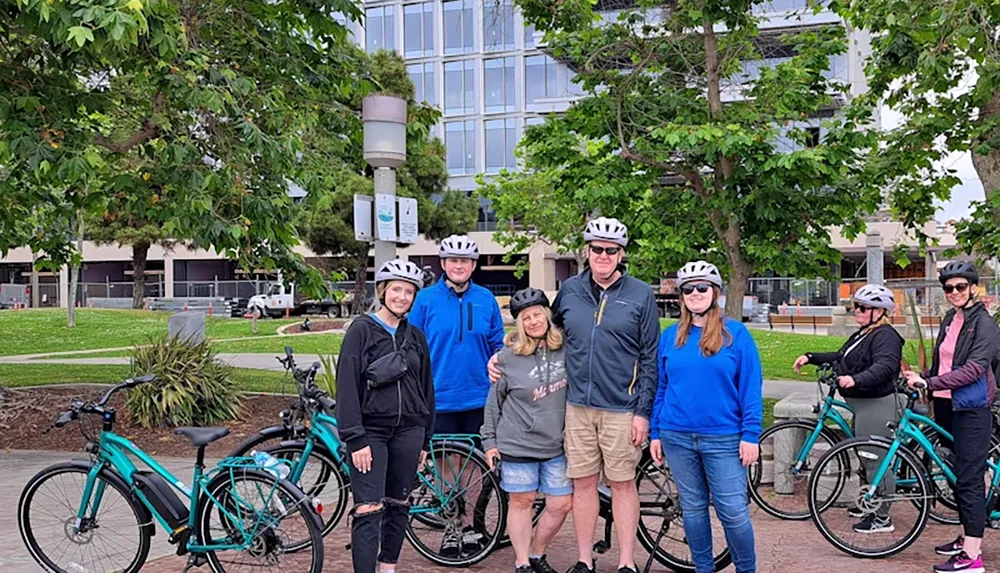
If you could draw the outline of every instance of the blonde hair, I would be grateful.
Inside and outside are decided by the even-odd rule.
[[[705,324],[699,345],[703,356],[709,357],[718,353],[724,344],[728,347],[732,342],[732,335],[725,327],[723,312],[717,303],[720,291],[717,287],[713,286],[712,305],[705,315]],[[693,321],[694,316],[682,301],[681,308],[681,315],[676,338],[676,347],[683,347],[687,341]]]
[[[516,329],[508,333],[504,339],[504,344],[512,348],[515,355],[522,356],[528,356],[533,355],[537,347],[537,340],[527,335],[523,325],[523,311],[515,321]],[[553,324],[551,308],[541,306],[542,310],[548,322],[549,326],[545,339],[546,348],[551,351],[557,350],[562,347],[564,338],[563,331]]]
[[[882,317],[878,320],[871,322],[870,324],[863,328],[866,333],[870,332],[879,327],[885,325],[893,325],[889,315],[889,311],[884,309],[880,309],[884,311]]]

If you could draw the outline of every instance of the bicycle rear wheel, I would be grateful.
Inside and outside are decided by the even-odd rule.
[[[346,512],[350,490],[349,477],[345,475],[339,465],[325,449],[314,447],[307,458],[297,485],[313,503],[323,522],[322,534],[325,538],[340,522]],[[301,458],[303,447],[297,444],[269,448],[265,451],[280,460],[286,460],[295,465]]]
[[[288,480],[277,480],[271,473],[249,468],[229,468],[219,472],[205,487],[196,515],[196,529],[200,545],[240,545],[240,550],[212,551],[205,553],[213,572],[258,570],[316,573],[322,571],[323,557],[322,522],[301,490]]]
[[[913,476],[912,482],[898,485],[891,491],[876,491],[867,478],[863,461],[874,462],[888,455],[892,442],[863,438],[857,438],[839,443],[819,461],[810,477],[809,486],[810,513],[817,528],[823,536],[838,549],[855,557],[869,558],[886,557],[902,551],[918,538],[926,524],[934,495],[921,463],[911,451],[901,446],[897,450],[891,467],[895,468],[894,476]],[[875,534],[854,529],[864,518],[849,516],[848,509],[858,508],[868,516],[884,514],[887,505],[892,524]],[[829,487],[830,481],[845,479],[844,487],[837,489]],[[850,470],[840,460],[846,458],[856,470]]]
[[[439,565],[451,567],[465,567],[482,561],[495,549],[502,535],[506,521],[507,503],[494,472],[490,471],[481,453],[463,444],[449,442],[434,446],[433,457],[418,475],[410,500],[410,516],[406,531],[407,540],[421,556]],[[457,547],[446,547],[446,542],[456,536],[463,540]],[[464,536],[470,532],[479,537],[476,543],[465,543]]]
[[[694,572],[695,568],[684,531],[682,513],[676,486],[668,469],[662,466],[658,466],[650,459],[639,465],[636,479],[640,504],[640,515],[637,536],[641,544],[647,551],[651,552],[659,563],[675,571],[682,572]],[[713,515],[712,522],[714,559],[716,572],[722,570],[732,562],[732,557],[728,548],[721,523]],[[662,528],[663,535],[659,536]]]

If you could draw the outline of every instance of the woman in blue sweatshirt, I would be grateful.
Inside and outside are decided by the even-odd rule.
[[[679,272],[677,281],[682,297],[680,322],[665,329],[660,339],[658,359],[659,384],[651,422],[651,453],[656,463],[662,463],[665,456],[679,491],[685,532],[697,573],[712,573],[714,569],[709,503],[710,499],[722,524],[737,573],[756,572],[754,536],[747,503],[746,467],[757,460],[762,421],[762,369],[756,345],[746,328],[739,322],[725,318],[717,303],[723,281],[716,266],[703,261],[687,263]]]

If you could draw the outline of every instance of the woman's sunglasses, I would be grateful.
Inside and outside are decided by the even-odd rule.
[[[617,255],[623,249],[620,247],[604,247],[593,245],[592,244],[589,248],[594,254],[599,255],[606,253],[611,256]]]
[[[866,311],[871,310],[871,307],[868,307],[858,303],[854,303],[854,311]]]
[[[960,293],[964,293],[969,287],[971,283],[962,283],[955,285],[943,285],[943,291],[948,294],[955,292],[956,290]]]
[[[685,295],[690,295],[696,290],[700,293],[704,293],[708,292],[711,288],[711,286],[703,283],[704,284],[692,285],[684,285],[680,287],[681,292]]]

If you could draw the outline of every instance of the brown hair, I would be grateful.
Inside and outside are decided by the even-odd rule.
[[[732,342],[732,335],[725,327],[723,312],[717,303],[721,291],[713,285],[712,290],[712,305],[705,315],[705,324],[699,345],[703,356],[709,357],[718,353],[724,344],[728,347]],[[681,315],[676,338],[676,347],[680,348],[686,344],[693,321],[693,315],[682,301],[681,308]]]
[[[516,326],[516,330],[510,332],[505,336],[504,343],[507,347],[512,347],[514,354],[520,356],[529,356],[533,354],[537,347],[537,340],[530,337],[525,331],[523,324],[523,314],[519,314],[515,322]],[[549,327],[545,340],[547,348],[552,351],[557,350],[562,347],[564,337],[562,332],[558,327],[553,324],[551,309],[543,306],[542,309],[548,322]]]

